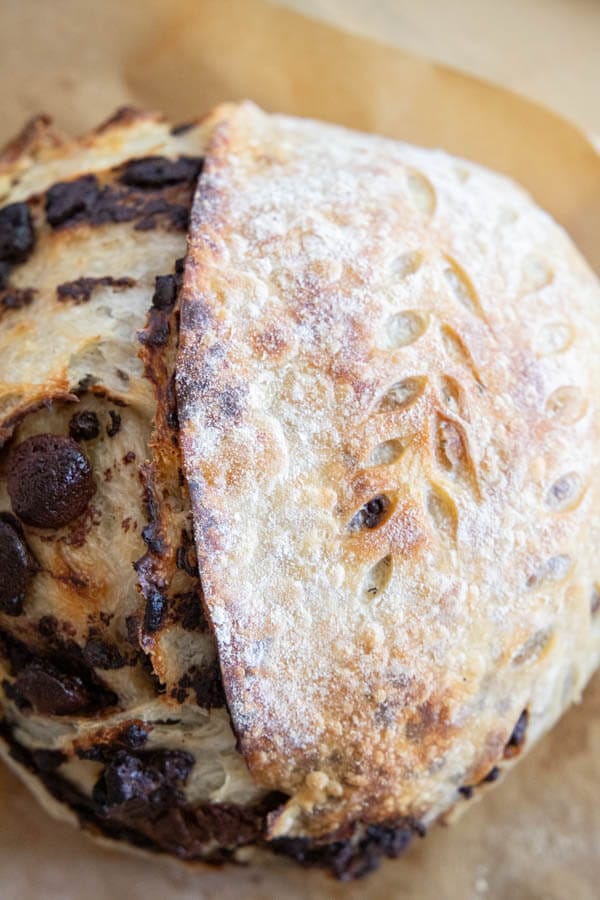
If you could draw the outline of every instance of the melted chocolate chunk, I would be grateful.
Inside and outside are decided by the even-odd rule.
[[[16,202],[0,208],[0,259],[12,264],[24,262],[30,254],[34,246],[35,238],[30,210],[25,202]]]
[[[380,495],[367,502],[355,515],[350,523],[349,528],[350,531],[357,531],[365,529],[373,529],[379,526],[383,521],[389,509],[390,503],[388,498],[384,495]]]
[[[43,715],[73,715],[87,711],[92,703],[92,699],[81,678],[76,675],[62,673],[49,662],[40,660],[29,663],[19,673],[14,683],[7,688],[6,693],[21,707],[30,707],[37,713]]]
[[[89,301],[93,290],[99,286],[109,286],[118,292],[133,287],[136,283],[134,279],[128,277],[114,278],[111,276],[103,276],[101,277],[81,277],[73,281],[63,283],[57,287],[57,296],[60,301],[72,300],[77,305]]]
[[[203,709],[223,708],[226,704],[225,695],[220,672],[218,665],[201,667],[193,666],[188,671],[179,681],[177,687],[173,690],[172,695],[180,704],[184,702],[190,689],[194,691],[197,705]]]
[[[0,515],[0,611],[12,616],[19,616],[22,612],[27,587],[35,570],[35,566],[20,528],[17,522],[7,515]]]
[[[199,177],[203,163],[202,158],[190,157],[184,157],[174,160],[159,156],[154,156],[131,161],[125,165],[124,170],[119,180],[127,185],[143,189],[156,189],[176,184],[182,182],[195,181]]]
[[[165,275],[155,277],[155,289],[152,300],[152,304],[154,308],[162,310],[170,310],[174,305],[176,300],[178,287],[176,275]]]
[[[186,782],[194,763],[194,759],[190,754],[180,751],[159,750],[135,754],[125,751],[119,751],[111,762],[106,766],[93,790],[93,800],[100,809],[107,813],[115,807],[125,807],[129,814],[147,815],[149,811],[158,812],[183,801],[181,788]]]
[[[55,770],[67,760],[66,755],[61,750],[43,749],[37,749],[31,751],[32,758],[36,768],[42,772],[50,772]]]
[[[106,430],[108,436],[112,438],[118,433],[121,427],[121,416],[113,410],[109,410],[109,416],[111,421]]]
[[[117,669],[127,665],[127,661],[116,646],[110,644],[105,640],[98,636],[91,636],[87,641],[83,651],[83,658],[90,667],[106,670]]]
[[[505,747],[504,754],[504,758],[510,758],[517,755],[520,749],[524,743],[529,719],[529,711],[525,709],[521,714],[514,728],[510,738]]]
[[[10,264],[5,261],[0,260],[0,290],[3,290],[7,287],[11,268]]]
[[[74,440],[51,434],[41,434],[26,439],[11,451],[8,464],[8,490],[14,512],[23,522],[41,528],[60,528],[78,517],[85,511],[96,488],[90,463]]]
[[[71,438],[76,441],[83,441],[92,440],[98,437],[100,432],[100,424],[96,413],[90,410],[84,410],[73,415],[69,423],[69,433]]]
[[[174,598],[175,604],[175,617],[177,622],[187,631],[199,631],[204,632],[208,630],[208,625],[200,597],[199,592],[193,591],[176,594]]]
[[[306,838],[281,838],[273,841],[270,845],[274,851],[291,857],[304,866],[317,866],[327,869],[339,880],[348,881],[365,876],[376,869],[383,857],[396,858],[407,849],[415,832],[422,835],[424,831],[418,825],[408,822],[397,827],[377,825],[367,827],[364,837],[354,844],[351,840],[344,840],[323,844],[318,844]]]
[[[0,292],[0,308],[5,310],[10,309],[21,309],[29,305],[33,302],[36,293],[35,289],[29,288],[10,288]]]
[[[100,193],[100,189],[96,176],[89,174],[80,177],[69,182],[59,182],[48,189],[46,196],[46,217],[49,224],[55,228],[72,220],[90,213],[97,203]]]
[[[94,733],[91,744],[75,744],[75,751],[78,758],[110,763],[119,751],[134,751],[142,749],[146,743],[152,726],[143,725],[138,721],[111,729],[106,732]]]

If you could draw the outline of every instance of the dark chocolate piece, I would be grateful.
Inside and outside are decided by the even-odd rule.
[[[121,416],[117,412],[113,410],[109,410],[110,423],[106,429],[107,435],[110,437],[114,437],[119,431],[121,427]]]
[[[181,157],[175,160],[159,156],[154,156],[141,159],[133,160],[125,165],[124,170],[119,180],[124,184],[141,189],[154,189],[169,186],[183,182],[195,181],[199,177],[203,163],[202,158],[192,157]]]
[[[57,288],[57,296],[60,301],[72,300],[77,305],[89,301],[93,290],[99,286],[108,286],[117,291],[125,290],[132,287],[136,284],[135,280],[129,277],[114,278],[111,276],[93,277],[81,277],[73,281],[62,283]]]
[[[92,699],[81,678],[76,675],[61,673],[49,662],[40,660],[29,663],[18,675],[14,683],[7,688],[6,692],[18,705],[32,708],[37,713],[43,715],[73,715],[87,711],[92,703]]]
[[[98,437],[100,432],[100,424],[96,413],[90,410],[84,410],[73,415],[69,423],[69,433],[72,439],[76,441],[83,441],[92,440]]]
[[[12,264],[24,262],[30,254],[34,246],[35,237],[31,215],[28,205],[23,202],[15,202],[0,208],[0,259]]]
[[[22,532],[17,523],[10,515],[0,514],[0,611],[11,616],[19,616],[22,611],[28,584],[36,568]]]
[[[14,448],[9,456],[7,485],[13,509],[17,516],[27,524],[42,528],[60,528],[77,518],[85,511],[96,488],[90,463],[76,442],[69,438],[51,434],[41,434],[28,438]]]
[[[78,217],[82,217],[91,212],[97,203],[100,192],[99,184],[95,175],[88,174],[68,182],[59,182],[49,188],[46,195],[46,217],[49,224],[54,228]]]
[[[371,530],[379,526],[384,520],[388,512],[390,505],[389,499],[385,495],[381,495],[371,499],[356,513],[350,523],[349,528],[350,531],[357,531],[365,529]]]

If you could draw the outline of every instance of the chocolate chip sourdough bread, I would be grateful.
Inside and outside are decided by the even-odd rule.
[[[38,119],[5,151],[0,172],[0,648],[2,752],[53,811],[77,821],[92,834],[196,861],[267,860],[269,851],[328,868],[341,878],[360,876],[496,781],[580,693],[599,658],[600,416],[593,388],[600,375],[600,287],[564,233],[511,181],[445,155],[313,122],[270,116],[247,104],[220,107],[200,122],[174,129],[155,116],[125,110],[79,142],[68,141]]]

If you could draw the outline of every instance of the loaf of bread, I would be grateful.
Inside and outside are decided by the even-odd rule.
[[[160,117],[126,109],[79,141],[68,140],[38,118],[4,152],[0,165],[0,735],[3,754],[52,812],[69,818],[95,836],[197,862],[266,862],[276,853],[353,879],[489,789],[577,698],[600,659],[600,413],[594,387],[600,379],[600,284],[565,233],[513,182],[461,159],[321,123],[266,114],[251,104],[225,104],[197,122],[172,128]]]

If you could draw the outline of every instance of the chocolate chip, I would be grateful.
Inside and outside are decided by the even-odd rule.
[[[167,600],[157,590],[148,597],[146,604],[144,618],[144,631],[150,634],[154,633],[159,630],[166,612]]]
[[[10,697],[20,705],[30,706],[36,713],[43,715],[74,715],[85,711],[91,705],[91,698],[82,680],[76,675],[59,672],[51,663],[44,661],[32,661],[17,676],[16,680],[7,691]]]
[[[131,161],[127,163],[119,180],[127,185],[143,189],[155,189],[187,181],[193,181],[198,178],[202,168],[203,159],[194,157],[184,157],[174,160],[159,156],[154,156]]]
[[[12,517],[4,515],[0,518],[0,611],[12,616],[17,616],[22,613],[26,590],[35,568],[24,538],[16,522],[11,521]]]
[[[94,207],[97,202],[100,191],[97,179],[94,175],[88,174],[69,182],[60,182],[50,187],[46,195],[46,217],[49,224],[54,228],[59,226],[83,214],[89,213]]]
[[[482,783],[491,783],[495,782],[499,778],[501,774],[501,770],[498,766],[494,766],[486,775],[482,780]]]
[[[76,441],[83,441],[92,440],[98,437],[100,432],[100,424],[96,413],[90,410],[84,410],[73,415],[69,423],[69,433],[72,439]]]
[[[473,798],[474,791],[474,787],[470,785],[466,785],[458,788],[459,793],[467,799]]]
[[[154,308],[162,310],[167,310],[172,308],[175,303],[177,294],[177,281],[175,275],[165,275],[155,277],[155,289],[152,300],[152,304]]]
[[[113,410],[109,410],[109,416],[111,420],[110,424],[106,428],[107,435],[112,438],[118,433],[121,427],[121,416]]]
[[[35,242],[35,238],[30,210],[25,202],[16,202],[0,208],[0,259],[13,263],[20,263],[26,260],[33,248]]]
[[[14,512],[23,522],[41,528],[60,528],[78,517],[85,511],[95,490],[91,464],[74,440],[53,434],[42,434],[29,437],[11,451],[8,462],[8,490]]]
[[[385,517],[390,506],[390,500],[384,495],[380,495],[367,502],[355,515],[351,521],[349,527],[349,531],[357,531],[365,529],[373,529],[379,526]]]

